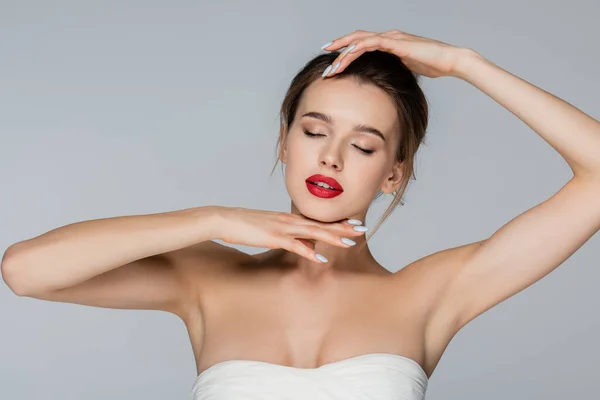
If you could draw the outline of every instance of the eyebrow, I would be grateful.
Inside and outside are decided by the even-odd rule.
[[[375,135],[379,137],[384,141],[386,140],[383,134],[377,129],[371,126],[361,124],[354,126],[352,130],[362,132],[369,133]],[[325,114],[318,112],[311,111],[304,114],[300,117],[309,117],[321,120],[333,126],[333,119],[329,116]]]

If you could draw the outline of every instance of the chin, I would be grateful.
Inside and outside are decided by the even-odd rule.
[[[345,219],[350,215],[345,208],[338,203],[333,200],[335,199],[327,200],[320,199],[315,197],[315,200],[309,199],[305,199],[297,202],[292,200],[295,207],[300,213],[300,214],[309,219],[325,223],[338,222]]]
[[[341,214],[337,214],[335,215],[329,212],[304,212],[300,210],[300,213],[305,217],[317,221],[326,223],[337,222],[347,218]]]
[[[360,209],[356,209],[356,204],[352,205],[352,203],[357,203],[349,200],[343,196],[351,196],[348,192],[337,197],[326,199],[317,197],[308,192],[305,187],[288,187],[288,193],[292,201],[292,207],[296,209],[301,215],[309,219],[325,223],[338,222],[350,218],[350,216],[355,215],[360,212]]]

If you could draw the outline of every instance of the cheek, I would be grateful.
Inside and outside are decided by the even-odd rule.
[[[291,172],[297,170],[309,167],[311,163],[314,168],[314,161],[310,158],[316,155],[314,149],[311,149],[310,144],[305,141],[290,138],[287,145],[286,158],[286,166]]]
[[[351,161],[345,164],[345,168],[348,172],[352,171],[352,175],[359,176],[367,181],[379,180],[384,176],[387,166],[386,160],[379,156],[365,156],[361,154],[356,154]]]
[[[389,174],[384,164],[384,162],[372,162],[368,163],[366,162],[361,165],[357,165],[357,169],[352,171],[352,175],[357,177],[353,183],[353,187],[366,196],[374,195],[380,188],[389,175]]]
[[[303,152],[299,146],[290,146],[288,148],[286,162],[284,166],[284,174],[286,186],[290,189],[299,185],[304,185],[304,179],[307,178],[310,171],[314,170],[314,165],[313,168],[309,165],[310,161],[306,151]]]

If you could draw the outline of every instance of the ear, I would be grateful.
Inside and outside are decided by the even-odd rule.
[[[400,184],[401,184],[404,173],[403,168],[403,162],[395,162],[391,172],[386,180],[381,187],[381,191],[387,194],[392,193],[399,188]]]
[[[287,140],[286,142],[287,137],[284,126],[282,125],[280,129],[279,140],[279,145],[278,154],[279,158],[284,165],[287,161]]]

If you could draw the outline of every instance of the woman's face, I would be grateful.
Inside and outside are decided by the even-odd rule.
[[[379,188],[388,194],[397,188],[401,177],[401,171],[395,157],[397,142],[396,132],[398,124],[396,108],[391,98],[382,90],[372,85],[360,85],[351,78],[320,79],[312,83],[305,91],[293,123],[282,143],[280,156],[285,165],[285,181],[287,190],[296,208],[306,217],[325,222],[332,222],[365,214]],[[331,191],[317,187],[306,181],[316,173],[335,179],[343,191]],[[339,194],[333,197],[327,197],[333,194]],[[312,133],[319,136],[308,136]]]

